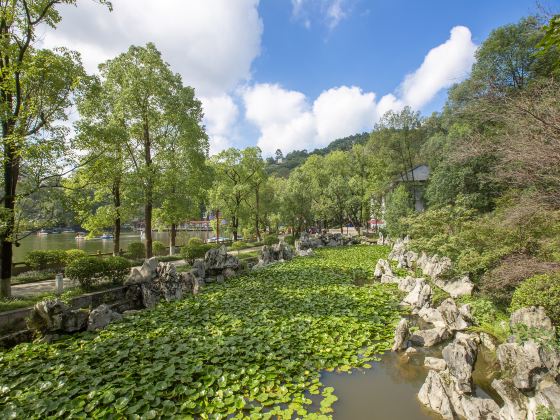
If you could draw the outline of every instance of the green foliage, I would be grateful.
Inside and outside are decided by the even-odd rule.
[[[63,268],[65,264],[67,259],[67,253],[63,250],[47,250],[49,251],[36,250],[28,253],[26,257],[26,264],[32,268],[38,270],[43,270],[49,268],[59,270]]]
[[[88,256],[75,260],[66,267],[65,274],[71,281],[78,282],[80,286],[85,290],[89,290],[100,281],[106,271],[106,267],[105,260],[94,256]]]
[[[133,242],[128,245],[127,251],[130,255],[131,258],[135,259],[144,258],[146,254],[146,248],[144,243],[142,242]]]
[[[560,325],[560,273],[550,275],[538,275],[530,278],[523,282],[514,292],[510,308],[512,312],[523,307],[540,306],[544,308],[546,313],[551,319],[554,325]]]
[[[288,244],[292,246],[296,245],[295,244],[296,238],[294,235],[287,235],[284,237],[284,241]]]
[[[266,236],[265,236],[263,240],[264,245],[268,245],[270,246],[278,243],[279,241],[278,235],[271,234]]]
[[[247,242],[240,241],[237,241],[233,242],[230,248],[233,250],[240,250],[250,247],[252,246],[246,243]]]
[[[131,264],[130,261],[125,258],[117,256],[111,256],[103,260],[104,265],[103,276],[115,284],[123,284],[126,279],[130,273]]]
[[[401,184],[392,192],[388,195],[387,200],[385,216],[386,228],[389,234],[393,237],[398,237],[403,236],[406,232],[405,218],[411,215],[412,211],[412,198],[406,187]]]
[[[57,274],[57,270],[48,269],[46,270],[32,270],[21,273],[11,279],[11,284],[13,285],[18,284],[31,283],[46,280],[54,279],[56,274]]]
[[[474,331],[478,331],[488,333],[500,342],[506,342],[511,332],[509,325],[509,317],[504,311],[499,308],[488,298],[477,296],[463,296],[458,300],[461,304],[468,303],[471,307],[471,311],[475,325],[471,329]]]
[[[166,254],[167,252],[166,246],[163,243],[159,241],[153,241],[152,245],[153,253],[154,256],[162,256]]]
[[[76,249],[65,250],[66,254],[66,256],[65,263],[66,265],[74,261],[74,260],[88,256],[88,255],[84,250]]]
[[[188,244],[190,246],[196,246],[203,245],[204,243],[201,238],[195,237],[191,237],[190,239],[189,237]]]
[[[215,247],[215,244],[208,244],[190,245],[191,244],[181,248],[181,254],[184,260],[190,264],[194,263],[194,260],[200,258],[204,258],[207,251]]]
[[[0,359],[2,400],[0,417],[46,417],[58,415],[96,417],[160,416],[183,417],[240,417],[261,418],[265,411],[279,418],[330,416],[337,391],[321,384],[321,372],[335,370],[347,372],[354,368],[370,368],[369,362],[391,347],[394,326],[399,318],[399,293],[394,285],[354,286],[350,274],[352,269],[372,270],[371,262],[386,256],[386,248],[359,247],[318,250],[313,258],[298,259],[235,278],[226,283],[206,285],[202,293],[177,302],[160,304],[152,310],[129,316],[99,332],[73,335],[54,344],[36,343],[23,344],[3,354]],[[308,395],[317,395],[316,406]]]

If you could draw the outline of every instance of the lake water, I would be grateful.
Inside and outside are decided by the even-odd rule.
[[[76,233],[60,233],[56,234],[40,235],[33,234],[21,240],[19,248],[14,246],[14,262],[23,262],[27,253],[33,250],[68,249],[82,249],[87,252],[92,254],[98,252],[107,253],[113,251],[113,243],[112,239],[104,240],[100,239],[76,240]],[[210,236],[214,236],[212,232],[202,231],[182,231],[177,233],[177,245],[185,244],[189,237],[198,237],[205,240]],[[136,232],[121,232],[120,246],[122,250],[126,250],[128,243],[140,241],[140,233]],[[153,239],[163,242],[167,246],[169,242],[168,232],[153,232]]]

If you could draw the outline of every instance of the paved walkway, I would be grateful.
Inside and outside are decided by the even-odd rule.
[[[47,280],[30,283],[12,285],[11,289],[13,297],[26,297],[55,291],[55,279]],[[236,251],[228,251],[234,255],[246,253],[260,250],[260,247],[254,247]],[[75,286],[77,285],[66,278],[64,280],[64,290]],[[172,261],[172,263],[177,266],[185,265],[187,263],[183,260]]]

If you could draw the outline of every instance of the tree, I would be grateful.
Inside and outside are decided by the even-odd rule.
[[[144,206],[144,216],[146,240],[146,257],[152,257],[152,237],[153,211],[156,197],[158,182],[162,174],[162,169],[158,156],[165,153],[166,147],[177,135],[181,139],[188,139],[187,131],[192,128],[192,124],[198,125],[201,116],[200,105],[195,99],[191,88],[184,87],[180,75],[173,73],[168,64],[163,61],[160,53],[153,44],[149,43],[144,47],[131,46],[127,52],[99,66],[105,87],[114,100],[114,108],[119,119],[123,121],[130,139],[125,146],[134,170],[132,175],[140,187]],[[205,136],[197,135],[196,141],[204,141]]]
[[[283,154],[281,150],[279,149],[277,149],[275,153],[275,158],[277,163],[281,163],[280,162],[283,158]]]
[[[299,167],[292,172],[287,180],[277,179],[277,194],[280,198],[280,206],[282,219],[286,221],[293,229],[295,235],[299,235],[303,231],[304,227],[314,219],[312,211],[312,201],[310,197],[310,192],[309,187],[310,181],[304,169],[305,168]]]
[[[412,213],[412,198],[405,185],[400,184],[395,190],[388,194],[385,215],[386,228],[389,234],[393,237],[398,237],[403,235],[406,230],[403,224],[403,219],[411,215]]]
[[[41,147],[44,154],[48,154],[51,147],[57,146],[58,142],[49,142],[55,137],[60,141],[63,130],[54,122],[66,119],[66,111],[71,105],[73,92],[83,74],[82,67],[76,54],[63,50],[55,51],[35,50],[36,31],[39,26],[45,24],[53,28],[58,24],[61,18],[55,6],[63,4],[75,4],[76,0],[14,0],[0,2],[0,122],[2,126],[2,159],[4,188],[2,218],[3,227],[0,231],[1,250],[0,295],[9,297],[12,262],[12,246],[17,240],[16,219],[18,196],[18,184],[29,147]],[[57,178],[56,173],[41,174],[35,189],[44,187],[45,183]],[[111,4],[103,0],[102,3]]]

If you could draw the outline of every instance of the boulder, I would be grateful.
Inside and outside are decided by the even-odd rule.
[[[394,339],[394,343],[391,351],[396,351],[406,349],[408,340],[410,336],[410,332],[409,330],[410,326],[408,321],[406,318],[402,318],[399,322],[395,331]]]
[[[108,305],[102,304],[96,308],[91,311],[88,318],[88,322],[87,327],[88,331],[93,331],[105,328],[108,324],[116,320],[122,319],[122,315],[116,312],[112,311]]]
[[[196,259],[193,264],[192,266],[191,273],[196,277],[200,279],[204,279],[206,276],[206,271],[204,259]]]
[[[374,274],[375,278],[381,278],[381,276],[385,274],[390,276],[394,276],[392,270],[388,261],[384,259],[379,259],[375,267]]]
[[[472,373],[477,356],[478,346],[475,339],[465,334],[458,334],[454,341],[446,346],[442,351],[442,355],[449,369],[450,374],[454,377],[455,381],[456,390],[459,394],[472,393]]]
[[[289,261],[294,257],[294,253],[291,247],[284,242],[285,241],[281,241],[277,244],[271,245],[264,245],[261,250],[261,254],[258,263],[256,267],[263,267],[272,263],[278,262]]]
[[[55,332],[70,333],[84,330],[87,325],[89,311],[85,310],[72,310],[64,303],[58,299],[41,301],[35,304],[28,323],[30,329],[41,331],[43,333],[50,333]]]
[[[183,276],[182,276],[177,273],[175,265],[171,263],[163,263],[158,266],[157,271],[158,275],[155,281],[158,290],[162,298],[169,302],[179,300],[183,297],[183,293],[188,289],[190,285],[185,284]]]
[[[133,267],[130,274],[128,278],[125,282],[125,284],[137,284],[142,282],[145,281],[145,280],[139,268]]]
[[[429,276],[435,281],[439,279],[448,276],[452,269],[452,263],[450,259],[446,257],[439,257],[438,255],[434,255],[430,258],[426,258],[423,264],[423,267],[420,267],[425,275]]]
[[[421,403],[432,410],[439,414],[445,419],[453,420],[455,417],[450,398],[448,394],[449,383],[442,377],[441,373],[434,370],[430,370],[425,381],[418,394],[418,398]]]
[[[465,295],[471,295],[474,288],[474,284],[467,275],[463,276],[450,279],[444,279],[436,277],[434,280],[434,283],[448,293],[454,298]]]
[[[140,273],[142,277],[142,281],[149,281],[154,280],[157,276],[157,271],[158,263],[157,258],[153,257],[152,258],[144,260],[142,267],[140,269]]]
[[[499,345],[496,352],[498,361],[502,371],[508,372],[511,376],[513,385],[520,390],[529,391],[534,389],[546,369],[539,355],[539,346],[531,341],[522,344],[514,343],[506,343]]]
[[[433,308],[423,307],[418,312],[418,316],[425,322],[431,324],[436,327],[444,327],[448,326],[442,316],[441,312],[437,309]]]
[[[551,375],[556,381],[560,381],[560,350],[555,346],[545,346],[539,346],[539,356],[544,365],[549,371],[549,375]]]
[[[235,276],[236,274],[236,273],[233,269],[229,268],[228,268],[224,270],[222,274],[225,279],[229,279]]]
[[[491,399],[487,398],[480,398],[468,395],[463,395],[460,399],[461,408],[456,407],[456,411],[463,417],[470,420],[496,420],[500,419],[499,413],[500,409],[499,405]]]
[[[386,274],[382,274],[380,282],[383,283],[398,283],[400,279],[392,275]]]
[[[63,313],[61,326],[60,331],[67,333],[71,333],[81,331],[86,329],[88,321],[89,311],[84,309],[79,309],[75,310],[70,310]]]
[[[398,286],[399,290],[407,292],[411,292],[414,288],[416,285],[418,279],[415,278],[411,276],[408,276],[404,278],[398,278]]]
[[[416,283],[413,289],[409,293],[403,300],[400,304],[411,306],[414,310],[419,310],[423,307],[431,305],[430,304],[432,292],[431,288],[424,279],[416,279]]]
[[[449,330],[454,331],[462,331],[468,328],[471,324],[465,320],[464,316],[456,305],[454,300],[452,298],[448,298],[442,302],[438,308],[443,320],[447,326]]]
[[[510,325],[513,330],[520,324],[522,324],[529,328],[533,328],[548,331],[555,333],[555,328],[552,324],[551,319],[547,316],[543,307],[534,307],[522,308],[513,313],[510,318]]]
[[[446,369],[447,365],[444,359],[437,358],[433,357],[425,357],[424,362],[424,367],[434,370],[438,371],[442,371]]]
[[[430,329],[417,331],[411,335],[410,340],[413,344],[419,346],[430,347],[440,343],[448,339],[452,336],[451,332],[445,327],[437,327]]]
[[[519,391],[509,379],[493,379],[491,386],[497,393],[504,402],[504,404],[500,410],[499,414],[501,420],[520,420],[527,419],[529,410],[528,409],[529,400],[523,393]]]
[[[541,380],[537,386],[535,396],[536,401],[537,405],[541,405],[546,407],[558,415],[560,415],[560,385],[557,383],[555,378],[549,375],[547,375]]]
[[[204,258],[206,275],[209,276],[216,276],[222,273],[225,269],[231,269],[236,271],[240,268],[240,263],[238,259],[234,256],[227,253],[226,247],[222,245],[220,248],[214,248],[207,251]]]

